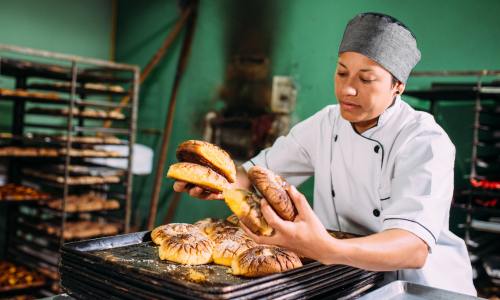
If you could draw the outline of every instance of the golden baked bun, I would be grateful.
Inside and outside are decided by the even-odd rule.
[[[151,236],[152,240],[155,244],[160,245],[166,240],[172,236],[180,234],[188,234],[199,235],[205,237],[207,237],[203,230],[196,226],[190,224],[182,223],[171,223],[169,224],[163,225],[156,228],[151,232]]]
[[[337,239],[346,239],[355,238],[355,236],[351,234],[339,231],[331,231],[333,232],[328,232],[331,236]]]
[[[236,225],[225,219],[214,218],[212,217],[213,218],[208,218],[197,221],[194,225],[200,228],[207,234],[209,234],[219,229],[226,227],[232,227],[236,226]]]
[[[251,241],[251,239],[245,232],[242,228],[234,227],[226,227],[217,230],[208,235],[208,238],[215,242],[217,244],[222,242],[226,240],[230,240],[241,243],[247,241]]]
[[[185,265],[199,265],[213,262],[213,250],[215,243],[209,239],[200,235],[184,234],[172,236],[163,243],[159,249],[159,256],[161,260],[167,260],[179,263]]]
[[[258,246],[242,252],[232,263],[232,275],[240,275],[248,277],[260,277],[269,275],[300,267],[303,266],[298,256],[293,252],[284,250],[280,248],[272,246]]]
[[[213,258],[215,263],[220,265],[231,266],[234,259],[240,254],[248,249],[258,246],[258,244],[253,241],[247,241],[242,243],[231,240],[224,240],[223,242],[218,244],[214,247]]]
[[[234,214],[227,218],[228,221],[234,224],[239,227],[241,227],[240,221],[236,215]]]
[[[274,229],[268,225],[261,212],[260,204],[262,197],[254,193],[241,189],[226,189],[222,195],[225,199],[225,201],[231,210],[246,227],[255,234],[270,236]]]
[[[193,140],[189,140],[180,144],[176,152],[177,159],[181,162],[189,162],[205,166],[224,176],[230,183],[234,183],[236,179],[236,170],[235,165],[228,153],[227,153],[218,147],[212,144],[206,142]]]
[[[297,212],[295,207],[287,192],[288,184],[284,178],[279,176],[267,169],[255,166],[248,169],[248,177],[257,190],[262,194],[280,217],[285,220],[292,221],[296,218]]]
[[[229,184],[225,177],[217,173],[211,169],[207,167],[191,163],[184,163],[178,163],[171,165],[167,174],[167,177],[188,182],[201,187],[206,190],[216,193],[220,193],[225,189],[229,188]]]

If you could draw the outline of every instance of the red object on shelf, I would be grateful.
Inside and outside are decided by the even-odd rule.
[[[479,181],[473,178],[471,178],[470,181],[473,187],[480,187],[492,189],[500,189],[500,182],[494,181],[483,180]]]
[[[475,202],[477,204],[486,207],[495,207],[498,201],[497,199],[491,200],[486,200],[476,199]]]

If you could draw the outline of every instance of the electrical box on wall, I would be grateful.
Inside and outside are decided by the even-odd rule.
[[[273,113],[290,113],[293,108],[295,104],[296,91],[295,86],[293,82],[293,78],[286,76],[273,76],[273,82],[271,104],[270,106]]]

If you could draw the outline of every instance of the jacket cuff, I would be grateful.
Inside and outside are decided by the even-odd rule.
[[[380,232],[385,231],[391,229],[402,229],[410,232],[414,234],[424,241],[429,247],[429,253],[432,253],[432,250],[436,243],[437,242],[432,232],[419,222],[407,219],[399,218],[386,218],[383,223]]]

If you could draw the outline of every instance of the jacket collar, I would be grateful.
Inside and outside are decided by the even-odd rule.
[[[395,100],[393,104],[384,111],[379,117],[376,125],[367,130],[361,134],[363,136],[369,138],[373,138],[375,134],[382,130],[384,127],[400,109],[401,107],[401,99],[399,95],[398,95]],[[354,132],[354,127],[353,130]]]

